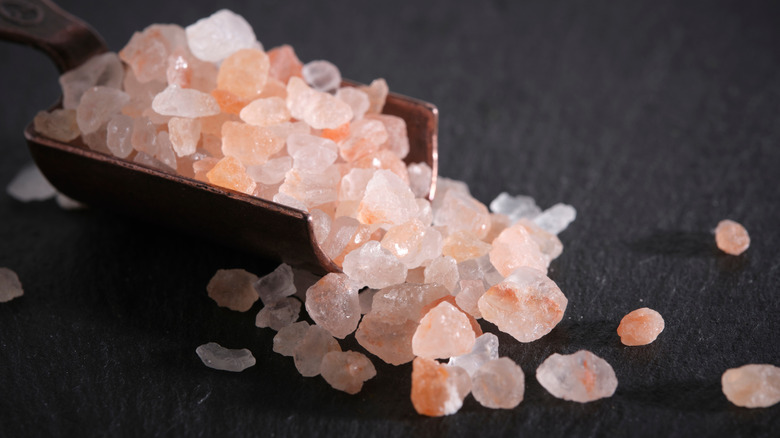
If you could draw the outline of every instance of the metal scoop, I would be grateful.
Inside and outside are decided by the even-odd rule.
[[[308,213],[266,200],[161,171],[88,149],[80,139],[66,143],[44,137],[36,131],[31,123],[24,131],[33,158],[43,174],[61,193],[90,205],[110,208],[153,222],[160,223],[264,256],[317,272],[340,272],[339,268],[322,250],[316,241],[311,217]],[[0,0],[0,38],[32,46],[45,52],[63,73],[77,67],[94,56],[108,51],[105,42],[92,28],[47,0]],[[382,112],[401,117],[406,121],[411,151],[405,159],[408,163],[426,162],[433,171],[429,199],[434,196],[437,173],[437,138],[438,110],[434,105],[401,95],[391,93]],[[344,85],[357,85],[346,80]]]

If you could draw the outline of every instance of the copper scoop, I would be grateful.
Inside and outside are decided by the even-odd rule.
[[[44,137],[36,131],[31,123],[24,131],[33,158],[43,174],[62,193],[93,206],[103,206],[133,215],[145,220],[160,223],[264,256],[317,272],[338,272],[339,268],[322,250],[316,241],[311,217],[305,212],[272,202],[148,167],[88,149],[80,140],[66,143]],[[47,0],[0,0],[0,38],[32,46],[45,52],[63,73],[77,67],[94,56],[107,51],[105,42],[92,28]],[[434,170],[429,197],[434,197],[437,171],[437,134],[438,112],[434,105],[408,97],[391,93],[382,112],[401,117],[406,121],[411,151],[405,159],[407,163],[425,162]],[[345,81],[346,86],[355,82]]]

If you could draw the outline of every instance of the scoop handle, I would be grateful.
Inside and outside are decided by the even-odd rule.
[[[77,67],[95,55],[108,51],[106,44],[96,31],[82,21],[63,10],[49,0],[0,0],[0,39],[35,47],[48,55],[62,73]]]

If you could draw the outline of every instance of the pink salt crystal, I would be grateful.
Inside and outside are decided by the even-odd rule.
[[[476,318],[482,318],[481,312],[479,311],[478,302],[479,300],[486,291],[484,284],[482,280],[460,280],[456,288],[457,294],[455,297],[456,302],[461,309]]]
[[[321,373],[324,379],[335,389],[351,394],[355,394],[361,391],[364,382],[371,379],[376,375],[376,371],[370,360],[362,353],[351,351],[342,352],[338,351],[334,351],[326,354],[323,358],[321,365]]]
[[[410,320],[416,323],[419,322],[432,304],[440,300],[449,296],[449,292],[443,286],[436,284],[418,284],[404,283],[382,289],[375,294],[372,306],[372,313],[390,315]]]
[[[412,351],[412,344],[411,340],[418,326],[417,322],[396,315],[376,313],[372,311],[364,316],[355,335],[356,339],[361,346],[387,363],[394,365],[400,365],[412,361],[415,357]]]
[[[216,115],[220,112],[220,108],[215,99],[209,94],[193,89],[186,89],[173,86],[168,86],[167,88],[155,96],[152,102],[152,109],[159,114],[167,116],[194,118]]]
[[[209,182],[208,180],[207,173],[219,162],[219,158],[213,158],[209,157],[197,161],[193,163],[194,178],[200,181]]]
[[[128,116],[117,114],[112,117],[107,126],[107,146],[112,154],[120,158],[127,158],[133,150],[131,139],[133,128],[133,119]]]
[[[525,379],[523,371],[517,364],[507,357],[502,357],[488,362],[481,366],[472,377],[472,393],[477,401],[483,406],[494,409],[515,409],[523,399]]]
[[[267,185],[262,184],[258,183],[256,188],[252,196],[272,201],[274,196],[278,194],[278,189],[281,184]],[[249,176],[254,179],[252,175]]]
[[[335,142],[339,143],[346,139],[349,135],[350,131],[350,126],[349,122],[347,122],[334,129],[325,129],[321,130],[320,135],[321,137],[329,139]]]
[[[656,311],[645,307],[633,311],[624,316],[621,321],[617,330],[623,344],[630,346],[636,346],[651,344],[664,329],[664,321],[661,315]]]
[[[120,112],[123,106],[129,102],[130,98],[127,94],[118,89],[101,86],[96,86],[85,91],[77,108],[77,124],[82,134],[87,134],[95,132],[111,118],[115,114]]]
[[[270,61],[270,66],[269,75],[285,84],[288,82],[291,76],[302,76],[302,64],[295,53],[293,48],[288,45],[283,45],[267,51]]]
[[[167,24],[154,24],[139,32],[134,33],[127,45],[119,53],[119,57],[132,68],[134,74],[139,81],[143,83],[154,80],[161,81],[167,81],[167,58],[178,48],[186,46],[186,38],[183,30],[180,26]]]
[[[245,122],[252,125],[261,126],[266,126],[273,125],[290,120],[290,113],[283,98],[277,97],[268,97],[254,100],[243,108],[240,112],[239,116]]]
[[[29,163],[18,172],[6,188],[8,195],[20,202],[41,201],[50,199],[56,195],[56,190],[43,175],[37,166],[33,163]]]
[[[274,97],[279,98],[286,102],[287,93],[286,88],[286,83],[283,83],[278,80],[274,78],[269,76],[264,87],[262,92],[258,96],[258,98],[269,98]]]
[[[398,225],[415,218],[418,212],[418,207],[413,194],[407,185],[395,174],[387,170],[378,170],[367,184],[364,196],[359,205],[357,218],[363,224],[391,224]]]
[[[430,310],[422,319],[412,339],[413,353],[417,356],[433,359],[438,358],[443,359],[468,353],[472,350],[475,340],[475,334],[471,327],[468,317],[453,305],[445,301]]]
[[[333,166],[328,166],[322,170],[322,173],[312,173],[306,172],[293,168],[286,173],[284,182],[279,189],[279,193],[287,195],[296,199],[303,203],[308,209],[337,200],[337,193],[340,176],[338,169]]]
[[[110,155],[111,153],[107,146],[107,123],[102,125],[95,131],[91,133],[85,134],[82,133],[82,141],[91,149],[98,152]]]
[[[536,369],[536,379],[550,394],[561,399],[584,403],[612,396],[617,388],[618,382],[612,367],[603,359],[586,350],[581,350],[570,355],[552,354]]]
[[[10,269],[5,267],[0,267],[0,303],[8,302],[23,295],[23,290],[22,285],[16,273]]]
[[[308,330],[310,326],[307,321],[300,321],[281,328],[273,339],[273,351],[279,354],[290,357],[294,355],[294,350],[303,338]]]
[[[116,54],[112,52],[109,52],[94,56],[77,68],[70,70],[61,75],[59,80],[63,94],[63,108],[68,109],[76,109],[85,91],[95,86],[104,86],[119,89],[123,81],[124,69],[121,62]]]
[[[442,255],[453,257],[459,263],[469,259],[477,258],[487,254],[491,250],[491,245],[482,241],[470,232],[462,230],[458,230],[449,234],[444,241],[442,251]]]
[[[241,122],[237,115],[225,113],[219,113],[219,114],[199,118],[201,125],[201,132],[204,139],[205,140],[207,136],[215,136],[221,140],[223,125],[228,122]],[[204,145],[204,148],[213,154],[218,151],[221,155],[221,149],[214,150]]]
[[[292,158],[288,156],[282,156],[282,157],[270,159],[261,165],[256,165],[247,167],[247,174],[254,180],[260,184],[269,185],[273,185],[281,183],[284,179],[285,175],[292,167]]]
[[[217,78],[217,88],[231,93],[241,99],[249,100],[257,97],[262,91],[267,80],[270,65],[268,56],[263,51],[255,49],[242,49],[232,54],[225,59],[220,66]]]
[[[368,113],[375,114],[380,114],[384,106],[389,90],[388,86],[385,80],[381,78],[373,80],[369,86],[362,86],[358,88],[365,92],[369,96],[370,105]]]
[[[350,121],[353,116],[352,111],[349,105],[326,93],[322,93],[312,89],[297,77],[291,77],[287,87],[287,96],[286,103],[292,117],[307,122],[313,129],[334,129]]]
[[[343,262],[343,272],[360,285],[379,289],[404,282],[407,274],[407,268],[388,251],[382,247],[378,241],[370,241],[346,255]]]
[[[230,309],[243,312],[249,310],[258,298],[258,296],[254,288],[254,284],[257,280],[256,276],[242,269],[219,269],[207,285],[208,296],[214,300],[221,307],[226,307]]]
[[[368,169],[354,168],[341,178],[338,200],[342,202],[347,201],[360,201],[365,195],[365,190],[368,183],[376,172],[376,169]]]
[[[164,131],[160,131],[157,135],[157,142],[158,148],[157,153],[153,156],[156,158],[171,170],[175,170],[177,166],[176,163],[176,156],[169,138],[168,132]]]
[[[336,97],[346,103],[351,107],[353,114],[353,120],[358,120],[362,118],[370,106],[370,102],[366,93],[354,87],[341,87],[336,93]]]
[[[452,257],[446,256],[440,256],[432,260],[425,270],[425,283],[436,283],[442,285],[451,293],[455,291],[455,288],[459,279],[459,275],[457,267],[457,262]]]
[[[151,168],[156,169],[163,172],[169,172],[170,170],[167,166],[160,161],[154,157],[146,153],[142,152],[137,152],[133,157],[133,162]]]
[[[405,184],[409,185],[409,177],[406,165],[401,159],[392,152],[388,150],[379,150],[379,151],[363,156],[350,163],[352,166],[359,168],[369,168],[390,170],[400,178]]]
[[[316,60],[303,65],[302,70],[302,75],[305,81],[314,89],[321,92],[334,92],[341,84],[341,75],[339,69],[335,65],[328,61],[322,60]]]
[[[176,155],[180,157],[191,155],[195,152],[201,133],[201,124],[199,120],[187,118],[173,117],[168,122],[168,126],[169,138]]]
[[[167,115],[162,115],[158,113],[151,108],[146,108],[141,112],[141,116],[149,119],[156,125],[167,125],[171,117]]]
[[[308,211],[308,207],[301,201],[295,198],[284,193],[278,193],[273,196],[272,201],[279,204],[299,210],[306,212]]]
[[[139,117],[144,111],[150,107],[154,97],[166,88],[166,83],[158,81],[152,81],[145,83],[139,82],[135,77],[132,70],[128,70],[125,75],[123,83],[123,90],[131,97],[130,102],[122,108],[122,113],[132,117]]]
[[[323,147],[337,152],[337,145],[331,140],[323,138],[307,133],[299,133],[295,132],[286,137],[287,152],[289,156],[294,156],[296,152],[302,149],[312,147]]]
[[[441,254],[442,242],[441,234],[437,230],[425,226],[422,222],[417,219],[413,219],[403,224],[390,228],[381,240],[382,247],[388,250],[410,269],[420,266],[425,262],[432,259]]]
[[[219,106],[220,110],[224,113],[239,115],[241,110],[250,103],[251,99],[243,99],[226,90],[218,89],[214,89],[209,93],[215,100]]]
[[[332,219],[328,214],[319,209],[312,209],[310,212],[310,218],[316,241],[321,244],[325,241],[329,234],[331,227]]]
[[[384,143],[387,139],[387,130],[380,121],[367,119],[362,119],[352,122],[350,128],[350,135],[339,146],[340,155],[347,161],[353,161],[363,156],[371,154],[379,150],[380,145]]]
[[[327,353],[333,351],[341,351],[341,348],[336,340],[323,328],[317,325],[309,326],[309,328],[306,333],[295,348],[293,354],[295,365],[299,372],[305,377],[312,377],[320,374],[322,360]]]
[[[463,401],[471,389],[471,382],[467,373],[462,368],[441,364],[434,360],[418,357],[413,363],[411,397],[412,403],[416,411],[420,414],[434,417],[455,414],[462,406]]]
[[[277,135],[271,130],[265,127],[254,126],[238,122],[227,121],[222,126],[222,151],[225,156],[232,156],[238,159],[246,166],[265,164],[269,157],[277,153],[284,147],[285,139]]]
[[[410,186],[415,196],[419,198],[427,197],[430,191],[432,176],[432,171],[427,163],[421,162],[423,163],[410,163],[407,167],[407,172],[409,176]]]
[[[456,308],[466,316],[470,324],[472,330],[476,336],[481,336],[483,333],[482,329],[477,320],[467,313],[462,309],[458,306],[454,296],[449,294],[429,304],[423,308],[423,314],[427,314],[431,309],[437,306],[443,302],[447,302],[448,303]]]
[[[206,175],[210,183],[222,187],[248,194],[253,193],[256,187],[256,183],[249,177],[246,174],[245,168],[239,160],[231,156],[226,156],[217,163],[212,169],[208,171]]]
[[[508,228],[511,224],[509,217],[503,214],[497,213],[491,213],[490,218],[490,225],[488,233],[483,240],[488,243],[492,243],[504,229]]]
[[[466,193],[456,190],[449,190],[444,194],[444,198],[439,208],[434,204],[434,225],[441,226],[446,226],[451,233],[457,230],[469,231],[480,239],[486,236],[490,225],[490,217],[487,207]]]
[[[301,307],[301,302],[296,299],[291,297],[287,297],[269,305],[263,307],[256,316],[255,325],[261,328],[270,328],[276,331],[293,323],[298,320]]]
[[[322,94],[309,87],[301,78],[295,77],[291,77],[287,85],[287,93],[286,104],[290,112],[292,117],[301,120],[305,119]]]
[[[549,333],[561,320],[565,311],[568,301],[556,284],[541,272],[532,268],[520,267],[502,282],[490,288],[478,301],[478,307],[484,319],[497,325],[500,330],[511,335],[521,342],[531,342]]]
[[[381,148],[392,152],[401,159],[406,158],[410,149],[406,123],[404,119],[397,116],[386,114],[373,114],[368,117],[369,118],[381,121],[384,125],[388,134],[387,141],[380,146]]]
[[[195,23],[187,26],[185,30],[189,48],[196,57],[202,60],[212,62],[219,62],[238,50],[256,47],[257,41],[251,26],[244,18],[225,8],[208,17],[199,20]]]
[[[292,167],[304,172],[317,173],[333,164],[338,157],[337,152],[330,148],[322,146],[309,146],[296,151],[293,157],[294,162]]]
[[[51,112],[41,111],[34,118],[33,123],[35,130],[46,137],[64,142],[69,142],[79,137],[80,133],[77,121],[77,113],[75,109],[56,109]]]
[[[719,222],[715,230],[716,243],[719,249],[730,255],[739,255],[748,249],[750,242],[750,238],[745,228],[740,224],[731,220],[724,220]]]
[[[290,296],[296,293],[296,289],[294,283],[294,274],[292,269],[289,265],[282,263],[272,272],[258,279],[254,286],[257,293],[264,305],[269,306]]]
[[[326,255],[332,259],[336,259],[339,255],[343,254],[348,244],[352,241],[354,236],[358,231],[360,224],[356,219],[344,216],[339,216],[332,222],[330,233],[322,244],[322,248]]]
[[[529,232],[530,236],[538,245],[542,253],[550,259],[548,260],[553,260],[559,256],[563,250],[563,245],[556,235],[545,230],[532,221],[525,219],[520,219],[512,226],[523,226]]]
[[[361,313],[358,295],[358,290],[345,274],[329,273],[307,290],[305,303],[307,312],[314,322],[328,331],[336,338],[343,339],[357,328]]]
[[[749,408],[758,408],[769,407],[780,402],[780,367],[767,364],[749,364],[738,368],[728,369],[722,376],[721,380],[723,393],[730,402],[738,406]]]
[[[490,260],[499,272],[504,276],[511,274],[516,268],[523,267],[530,267],[546,273],[550,261],[550,257],[542,251],[537,241],[531,234],[528,227],[521,223],[517,223],[501,232],[492,244],[492,248],[489,254]]]

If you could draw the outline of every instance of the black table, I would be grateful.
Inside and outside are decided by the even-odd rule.
[[[579,218],[560,236],[566,248],[549,272],[570,300],[563,322],[545,338],[523,345],[502,334],[500,352],[518,362],[526,373],[526,399],[514,410],[489,411],[470,397],[456,416],[432,419],[416,415],[409,400],[411,365],[393,367],[374,360],[379,374],[355,397],[333,390],[320,378],[300,378],[291,359],[271,352],[273,331],[253,327],[258,306],[243,314],[219,308],[206,296],[205,285],[218,268],[244,268],[262,276],[276,264],[208,242],[207,236],[190,236],[100,210],[62,211],[52,202],[22,204],[0,194],[0,266],[12,267],[22,279],[26,296],[0,306],[0,436],[75,435],[403,436],[408,435],[617,436],[771,436],[780,426],[780,406],[753,410],[732,406],[721,393],[720,378],[725,369],[749,363],[780,363],[780,264],[778,260],[780,203],[780,6],[777,2],[496,2],[425,2],[222,2],[248,19],[267,48],[290,42],[303,60],[328,59],[340,66],[345,76],[363,82],[385,76],[392,90],[435,103],[440,108],[440,174],[468,181],[474,196],[487,203],[501,191],[533,195],[544,208],[562,201],[576,206]],[[30,160],[21,132],[37,111],[57,100],[56,68],[42,55],[22,46],[0,44],[2,78],[0,187]],[[62,2],[64,7],[94,25],[115,51],[122,47],[134,31],[156,21],[186,25],[214,11],[213,1],[157,2],[145,0],[119,5],[112,2]],[[535,368],[552,352],[570,353],[585,347],[612,363],[620,382],[614,397],[581,405],[552,398],[534,379]],[[660,311],[667,327],[654,344],[637,348],[622,347],[614,330],[624,314],[645,305]],[[252,349],[258,365],[237,375],[204,368],[194,353],[195,347],[208,341]],[[738,258],[717,252],[711,230],[724,217],[743,222],[754,240],[750,249]],[[343,348],[358,348],[352,337]]]

